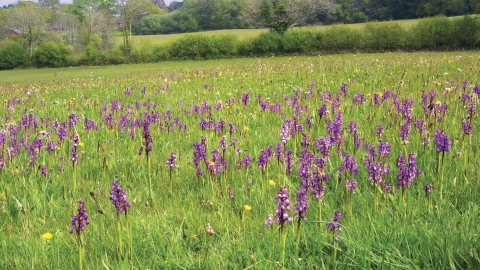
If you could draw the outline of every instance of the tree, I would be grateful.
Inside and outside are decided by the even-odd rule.
[[[43,6],[48,6],[59,5],[60,3],[60,1],[58,0],[38,0],[38,5]]]
[[[30,60],[33,55],[33,49],[37,42],[39,41],[46,29],[47,10],[43,7],[38,6],[34,3],[28,2],[20,2],[16,7],[9,10],[7,17],[7,25],[12,28],[16,28],[22,30],[21,38],[22,42],[22,46],[26,46],[28,49]]]
[[[122,30],[124,42],[124,51],[126,55],[130,55],[131,49],[132,25],[139,23],[141,18],[147,15],[152,14],[166,14],[166,11],[161,9],[150,0],[119,0],[117,3],[117,8],[120,12],[120,18],[122,26]]]
[[[332,0],[260,0],[262,1],[254,0],[249,0],[250,2],[246,4],[247,8],[251,9],[251,7],[257,5],[256,9],[262,19],[263,25],[268,27],[274,31],[281,33],[292,27],[305,25],[310,21],[314,20],[320,13],[327,17],[331,16],[335,10],[335,6]],[[253,14],[249,16],[254,17],[259,15]]]

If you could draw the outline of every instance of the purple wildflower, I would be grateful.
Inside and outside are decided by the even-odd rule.
[[[440,152],[449,152],[450,150],[450,141],[449,137],[445,134],[443,130],[438,130],[438,128],[435,132],[435,140],[437,147],[437,151]]]
[[[325,103],[323,104],[322,105],[320,109],[319,108],[318,114],[320,118],[327,118],[329,113],[328,109]]]
[[[416,177],[422,174],[422,171],[418,168],[416,164],[416,160],[414,155],[412,151],[409,155],[408,159],[404,156],[403,155],[399,157],[397,164],[397,168],[399,168],[399,172],[396,176],[397,182],[397,189],[406,187],[409,188],[413,181]]]
[[[71,228],[69,232],[72,235],[75,231],[79,236],[80,232],[85,230],[85,225],[89,225],[90,224],[86,210],[85,203],[81,200],[78,201],[79,206],[78,209],[78,213],[76,216],[72,216],[71,221]]]
[[[462,122],[461,132],[462,130],[464,133],[464,135],[472,135],[473,131],[473,124],[466,123],[468,122],[464,119]]]
[[[167,161],[165,165],[167,167],[179,167],[179,166],[175,164],[175,159],[176,161],[177,156],[175,152],[172,152]]]
[[[130,203],[127,198],[125,191],[122,189],[118,183],[118,179],[112,182],[113,187],[110,191],[110,195],[111,195],[109,199],[111,200],[116,209],[117,213],[123,213],[123,212],[127,213],[127,211],[131,204]]]
[[[341,217],[341,211],[339,210],[335,210],[335,215],[332,219],[331,217],[330,220],[331,222],[326,224],[327,229],[331,231],[333,233],[334,237],[334,242],[339,242],[340,240],[340,239],[336,234],[337,232],[341,232],[342,230],[342,228],[340,224],[339,224]]]
[[[411,122],[408,118],[407,120],[405,120],[400,129],[399,134],[401,139],[403,143],[408,143],[409,134],[411,129]]]
[[[384,134],[384,130],[382,124],[379,124],[377,127],[376,131],[376,135],[379,137],[382,137]]]
[[[153,150],[153,140],[149,130],[150,126],[150,122],[148,120],[144,120],[142,133],[144,140],[144,144],[146,152],[147,158],[149,154],[149,152]]]
[[[48,175],[48,169],[47,167],[43,165],[39,165],[38,170],[40,170],[43,175],[46,176]]]
[[[351,191],[354,195],[356,193],[357,181],[353,179],[351,180],[347,180],[346,182],[346,186],[347,190]]]
[[[285,171],[288,176],[291,173],[293,164],[294,163],[293,150],[292,151],[291,149],[287,151],[285,160],[285,164],[286,168]]]
[[[268,218],[264,224],[266,227],[267,227],[273,224],[273,214],[268,214]]]
[[[280,191],[278,195],[275,199],[275,201],[278,205],[277,209],[276,210],[276,223],[281,226],[286,222],[292,222],[293,218],[289,216],[288,210],[290,210],[290,198],[288,192],[288,187],[286,186],[282,186]]]

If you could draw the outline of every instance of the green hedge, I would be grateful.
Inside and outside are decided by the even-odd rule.
[[[37,67],[63,67],[67,66],[71,64],[71,54],[70,50],[66,45],[59,43],[48,42],[41,45],[35,51],[34,59]]]
[[[30,61],[27,50],[22,47],[19,43],[10,41],[0,43],[0,70],[19,68],[26,67],[30,65]]]
[[[169,43],[158,45],[147,40],[139,43],[134,43],[130,54],[125,56],[125,51],[121,46],[114,51],[104,51],[95,41],[86,47],[81,55],[74,60],[69,49],[63,45],[55,43],[44,43],[34,53],[35,64],[39,67],[57,67],[71,65],[93,65],[152,62],[182,60],[202,60],[241,57],[257,57],[283,55],[360,52],[379,52],[399,50],[447,50],[472,49],[480,47],[480,16],[468,16],[452,19],[442,16],[420,19],[416,24],[408,28],[404,28],[397,22],[370,22],[361,27],[352,27],[345,25],[335,25],[322,30],[296,29],[287,31],[283,35],[273,32],[267,32],[255,37],[238,40],[236,36],[230,35],[219,35],[209,36],[202,34],[187,34]],[[29,66],[30,62],[26,51],[16,41],[0,42],[0,69],[9,69]]]

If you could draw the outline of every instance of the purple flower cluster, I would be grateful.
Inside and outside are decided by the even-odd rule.
[[[355,157],[348,154],[348,152],[345,152],[345,154],[343,158],[343,162],[341,166],[339,168],[339,176],[341,177],[346,175],[349,170],[351,174],[351,175],[356,176],[356,175],[359,171],[359,170],[356,159]]]
[[[261,152],[258,158],[258,166],[262,171],[262,173],[265,169],[270,157],[273,155],[272,148],[272,146],[270,146],[266,149],[261,151]]]
[[[342,228],[340,224],[339,223],[342,215],[340,210],[335,210],[335,216],[331,218],[330,219],[331,222],[326,224],[327,229],[331,231],[334,235],[334,242],[339,242],[340,240],[340,239],[336,233],[337,232],[341,232],[342,230]]]
[[[440,152],[449,152],[450,150],[450,138],[445,134],[443,130],[438,130],[438,128],[435,132],[435,142],[437,147],[437,151]]]
[[[175,164],[175,163],[177,156],[175,152],[172,152],[167,161],[165,165],[167,167],[179,167],[179,166]]]
[[[322,105],[320,109],[319,108],[318,114],[320,118],[327,118],[329,114],[328,108],[327,107],[325,103],[323,104]]]
[[[142,133],[144,140],[144,144],[146,152],[147,158],[149,153],[149,152],[153,150],[153,141],[152,137],[150,133],[150,122],[149,120],[145,120],[143,124],[143,129]]]
[[[294,121],[291,119],[287,119],[283,122],[282,127],[280,134],[282,143],[286,143],[290,140],[290,136],[294,134]]]
[[[469,123],[464,119],[462,122],[462,124],[461,131],[466,135],[472,135],[473,131],[473,124]]]
[[[277,224],[282,226],[285,222],[292,222],[293,218],[289,215],[288,210],[290,210],[290,199],[287,186],[282,186],[280,191],[277,197],[276,197],[275,201],[278,205],[277,209],[276,210],[276,222]]]
[[[111,189],[110,194],[111,195],[109,199],[111,200],[116,209],[117,213],[123,213],[123,212],[127,213],[127,211],[131,204],[130,203],[127,198],[125,191],[122,189],[118,183],[118,179],[112,182],[112,184],[113,188]]]
[[[408,158],[408,162],[406,156],[400,156],[397,162],[397,168],[399,168],[399,172],[396,176],[397,182],[397,190],[401,187],[405,187],[409,188],[413,181],[416,177],[422,174],[422,171],[417,167],[416,163],[416,159],[413,153],[414,152],[411,152]]]
[[[403,143],[408,143],[409,134],[411,129],[411,122],[408,118],[407,121],[406,119],[402,125],[401,125],[399,133],[401,139]]]
[[[71,221],[71,228],[69,232],[72,235],[75,231],[78,235],[80,232],[85,230],[85,225],[89,225],[90,224],[87,212],[86,211],[85,203],[81,200],[79,200],[78,203],[79,205],[78,210],[78,214],[74,216],[72,216]]]

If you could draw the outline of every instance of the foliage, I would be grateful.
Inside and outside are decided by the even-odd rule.
[[[454,44],[453,35],[453,28],[452,21],[444,16],[438,16],[430,18],[425,18],[418,21],[418,23],[409,30],[410,36],[408,40],[408,45],[415,49],[445,49],[452,46]],[[468,34],[474,34],[473,32]]]
[[[152,35],[161,33],[162,25],[162,15],[155,14],[151,14],[146,16],[141,19],[141,23],[139,29],[135,31],[140,34],[147,35]]]
[[[372,22],[366,23],[362,30],[362,49],[368,51],[396,50],[404,47],[406,36],[406,30],[400,26],[398,22],[391,21],[393,22],[382,22],[384,23]]]
[[[351,51],[355,51],[361,47],[361,42],[362,34],[359,29],[352,29],[345,25],[336,25],[324,30],[322,36],[322,49],[333,52]]]
[[[47,42],[49,43],[44,43],[38,47],[35,51],[34,56],[34,60],[37,67],[64,67],[70,65],[71,62],[70,57],[70,49],[66,46],[60,43]]]
[[[0,70],[19,68],[20,67],[26,67],[30,64],[28,53],[18,42],[7,41],[0,43]]]
[[[168,50],[168,55],[170,55],[173,60],[200,60],[224,58],[230,58],[237,55],[236,52],[236,37],[226,35],[222,36],[213,36],[209,37],[199,34],[193,34],[191,35],[187,35],[171,43]]]
[[[108,67],[83,67],[59,69],[2,71],[0,87],[5,99],[4,129],[0,130],[0,145],[5,146],[0,177],[0,269],[73,269],[78,268],[77,243],[81,243],[84,269],[178,269],[279,269],[364,269],[379,268],[426,269],[479,269],[480,218],[478,166],[480,140],[476,139],[480,124],[472,105],[478,103],[478,70],[473,68],[478,62],[478,52],[360,54],[149,64]],[[422,172],[405,191],[396,187],[402,157],[414,152],[416,166]],[[79,236],[70,234],[72,214],[77,215],[77,200],[82,200],[90,223]],[[111,188],[114,180],[120,185],[129,201],[128,213],[118,214]],[[440,129],[452,139],[450,152],[438,153],[434,135]],[[373,162],[386,165],[391,172],[382,176],[382,184],[375,183],[369,167]],[[263,226],[270,213],[273,218],[292,217],[294,223],[283,222],[281,234],[278,225]],[[198,163],[204,173],[197,176],[195,146],[204,145],[206,157]],[[400,127],[409,120],[413,123],[408,142],[399,139]],[[298,216],[300,190],[305,181],[309,188],[303,194],[308,207]],[[145,126],[149,127],[153,147],[148,160],[145,154]],[[286,158],[282,157],[281,145],[293,159],[291,174],[285,172]],[[358,165],[356,173],[345,170],[346,157],[355,158]],[[273,153],[263,172],[258,164],[271,145]],[[287,186],[290,198],[279,199],[280,186]],[[473,126],[473,134],[462,132],[462,121]],[[354,178],[357,182],[355,193],[345,185]],[[389,154],[379,150],[383,142],[392,146]],[[227,163],[218,176],[211,167]],[[338,135],[334,146],[327,148],[333,133]],[[168,166],[172,152],[177,154],[174,166]],[[244,158],[249,154],[253,159],[247,169]],[[147,186],[149,174],[152,179],[152,197]],[[324,103],[329,115],[318,114]],[[74,151],[78,155],[77,164],[71,161]],[[384,132],[378,133],[378,124],[383,124]],[[74,174],[79,184],[73,189]],[[361,147],[356,146],[355,139],[361,139]],[[237,128],[230,132],[229,122]]]

